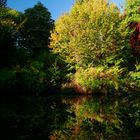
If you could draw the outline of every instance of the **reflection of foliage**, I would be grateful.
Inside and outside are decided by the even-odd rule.
[[[140,126],[140,103],[139,99],[140,83],[140,69],[139,58],[132,55],[129,43],[129,39],[132,32],[129,28],[128,23],[133,19],[139,22],[139,13],[136,12],[140,2],[137,0],[132,1],[128,0],[126,7],[126,15],[120,17],[120,10],[112,3],[110,3],[106,0],[77,0],[69,14],[62,15],[55,24],[55,29],[51,32],[50,31],[53,27],[53,21],[50,12],[40,2],[32,8],[27,9],[23,14],[12,9],[4,7],[0,7],[0,63],[0,93],[4,93],[23,95],[47,95],[47,98],[27,98],[17,98],[13,99],[6,97],[3,101],[0,97],[0,124],[2,124],[2,134],[9,133],[9,135],[4,135],[6,140],[9,139],[19,140],[28,139],[60,139],[64,139],[73,140],[78,139],[82,140],[101,139],[135,139],[139,132]],[[77,98],[73,97],[59,97],[55,94],[56,97],[49,97],[47,93],[57,92],[63,83],[73,88],[70,92],[82,89],[88,93],[103,93],[98,99],[94,98],[81,96]],[[49,37],[51,33],[51,43]],[[52,52],[48,49],[52,47]]]
[[[139,93],[132,94],[131,92],[126,95],[128,97],[123,98],[121,103],[120,105],[118,117],[119,115],[119,117],[122,121],[122,128],[125,133],[126,131],[126,135],[129,134],[134,138],[135,136],[137,140],[137,137],[139,137],[140,123],[140,102]],[[128,122],[127,120],[129,120],[129,124]],[[123,111],[123,115],[122,113]]]
[[[59,140],[63,139],[72,140],[78,139],[82,140],[101,139],[132,139],[138,136],[139,131],[140,127],[140,114],[139,110],[140,108],[139,99],[135,100],[135,96],[127,98],[130,95],[127,95],[126,98],[120,99],[110,99],[112,100],[87,97],[82,96],[78,97],[77,96],[73,97],[59,96],[55,97],[53,96],[49,96],[45,98],[32,97],[20,98],[19,97],[15,98],[0,98],[1,103],[0,106],[0,121],[2,129],[1,130],[2,134],[9,134],[3,136],[6,139],[12,138],[10,139],[18,140],[22,138],[27,139],[41,139],[43,140],[48,138],[52,140],[54,139]]]
[[[128,107],[128,103],[124,102],[125,101],[117,100],[111,101],[99,99],[90,99],[86,98],[80,99],[82,97],[79,97],[78,102],[73,101],[70,99],[72,101],[70,101],[72,105],[70,110],[67,111],[72,112],[76,115],[72,117],[71,115],[72,119],[69,118],[65,124],[60,128],[56,130],[52,134],[50,138],[55,139],[69,139],[67,140],[77,139],[84,140],[84,139],[88,140],[93,139],[122,139],[122,138],[126,139],[130,139],[136,137],[137,137],[139,128],[139,111],[138,113],[139,106],[138,102],[132,102],[132,107]],[[129,121],[127,120],[131,120],[131,124],[127,122]],[[135,129],[136,131],[136,136],[134,136],[135,134]],[[132,97],[131,101],[134,101]]]

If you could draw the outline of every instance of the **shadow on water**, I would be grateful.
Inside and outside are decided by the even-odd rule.
[[[108,140],[125,139],[129,140],[133,139],[139,139],[138,135],[136,138],[135,138],[135,134],[139,132],[139,125],[134,126],[135,120],[129,123],[128,124],[129,119],[135,119],[129,116],[128,110],[123,107],[120,107],[120,101],[116,100],[107,100],[93,97],[89,96],[60,96],[54,95],[56,96],[42,97],[2,97],[0,100],[0,122],[1,132],[0,139],[3,140],[48,140],[46,139],[55,140],[94,140],[92,139],[101,140]]]

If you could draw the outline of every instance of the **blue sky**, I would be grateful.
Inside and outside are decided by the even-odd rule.
[[[45,5],[51,13],[52,14],[52,18],[56,20],[59,16],[66,12],[68,12],[74,3],[75,0],[8,0],[8,6],[15,9],[19,11],[22,11],[22,13],[25,9],[33,7],[38,1],[39,1]],[[122,2],[123,4],[123,0],[111,0],[119,6],[121,5]]]

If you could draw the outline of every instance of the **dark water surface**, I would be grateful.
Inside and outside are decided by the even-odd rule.
[[[139,100],[131,101],[132,103],[125,98],[123,99],[110,99],[108,100],[101,97],[96,98],[89,96],[58,96],[54,96],[42,97],[1,97],[0,100],[0,140],[48,140],[46,139],[55,140],[123,140],[139,140],[140,120]]]

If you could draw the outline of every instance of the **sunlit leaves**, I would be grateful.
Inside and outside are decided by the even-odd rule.
[[[117,43],[119,42],[117,42],[119,35],[117,28],[119,25],[119,11],[117,7],[113,4],[109,4],[107,0],[102,0],[96,1],[87,0],[80,2],[76,2],[69,14],[64,15],[60,17],[56,23],[56,27],[54,31],[51,35],[51,43],[50,47],[53,48],[54,52],[55,52],[59,53],[69,61],[72,61],[79,64],[79,65],[90,64],[102,64],[106,58],[107,57],[115,53],[116,53]]]
[[[126,0],[125,9],[126,7],[126,14],[129,18],[130,23],[131,21],[135,21],[139,22],[140,20],[140,1],[138,0]]]
[[[101,93],[109,93],[109,91],[108,89],[112,90],[117,91],[119,90],[120,82],[119,78],[120,78],[122,73],[123,73],[124,70],[119,68],[120,67],[115,66],[114,67],[110,67],[110,69],[105,69],[105,67],[90,67],[84,70],[85,69],[80,68],[76,73],[74,78],[75,82],[76,83],[88,89],[93,90],[93,93],[98,92],[98,94]]]

